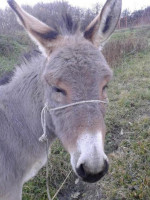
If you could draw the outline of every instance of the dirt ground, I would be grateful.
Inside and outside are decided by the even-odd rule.
[[[98,183],[91,183],[93,184],[88,183],[84,183],[84,182],[80,180],[74,175],[73,179],[75,179],[66,185],[68,186],[65,188],[59,193],[58,198],[60,200],[100,200],[101,198],[101,192],[100,187]]]

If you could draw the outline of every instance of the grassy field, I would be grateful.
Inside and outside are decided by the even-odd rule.
[[[108,174],[100,181],[92,187],[91,192],[92,196],[91,200],[98,200],[93,187],[98,188],[101,195],[102,200],[150,200],[150,114],[150,27],[149,26],[127,30],[118,31],[114,34],[104,50],[104,54],[107,54],[108,61],[113,65],[114,71],[114,79],[110,84],[108,90],[109,98],[110,102],[105,121],[107,126],[106,149],[110,162],[110,169]],[[49,162],[50,170],[50,187],[51,196],[53,196],[69,172],[70,168],[69,160],[69,156],[62,147],[58,140],[53,145],[51,158]],[[45,169],[43,168],[38,175],[24,186],[23,195],[23,200],[46,200],[47,198],[46,192]],[[55,200],[69,200],[73,199],[86,200],[90,200],[89,193],[82,188],[77,187],[74,183],[75,178],[72,173],[64,187],[64,188]],[[14,64],[17,58],[10,54],[9,56],[10,60],[9,61],[4,59],[5,55],[1,55],[1,48],[0,51],[0,67],[3,66],[0,70],[3,72],[10,69],[10,63]],[[18,47],[18,43],[16,40],[15,45],[17,48],[18,55],[28,49],[28,45],[24,44]],[[79,194],[73,197],[71,193],[75,191]],[[69,189],[72,187],[77,189],[75,190]],[[82,186],[87,189],[86,185]],[[120,52],[119,55],[115,52]],[[114,60],[111,62],[111,57]]]
[[[0,35],[0,75],[1,75],[6,72],[12,70],[16,65],[21,63],[22,58],[25,53],[30,51],[34,45],[32,43],[28,38],[26,34],[24,33],[19,33],[16,35]]]
[[[114,80],[112,84],[109,89],[109,94],[110,104],[108,112],[106,119],[107,129],[108,129],[107,136],[107,150],[110,154],[109,155],[111,165],[109,173],[100,184],[100,187],[103,191],[104,195],[103,199],[107,200],[139,199],[148,200],[150,196],[150,126],[150,51],[138,53],[125,59],[120,67],[114,70]]]

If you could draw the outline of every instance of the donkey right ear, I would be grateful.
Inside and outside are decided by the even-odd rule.
[[[26,12],[13,0],[7,0],[7,1],[10,6],[15,12],[21,23],[33,41],[38,44],[39,47],[46,56],[49,56],[50,54],[57,45],[58,42],[56,42],[60,39],[60,35],[57,33],[58,32],[44,23],[40,21]]]
[[[107,40],[113,32],[114,31],[119,19],[121,11],[122,1],[123,0],[107,0],[100,14],[97,15],[93,21],[89,24],[85,30],[84,35],[85,38],[89,40],[94,44],[97,46],[99,46]]]

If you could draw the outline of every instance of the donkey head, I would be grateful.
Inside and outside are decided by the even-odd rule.
[[[113,74],[98,47],[102,45],[107,40],[114,30],[117,24],[121,10],[121,0],[107,0],[101,12],[87,27],[83,32],[76,31],[74,34],[68,33],[64,35],[59,33],[55,30],[27,13],[22,9],[12,0],[8,0],[8,2],[18,16],[19,20],[33,40],[38,44],[47,58],[46,66],[44,66],[42,76],[44,83],[45,102],[47,103],[49,107],[56,107],[85,100],[101,100],[105,101],[107,97],[106,90],[107,85]],[[55,128],[55,133],[71,156],[71,162],[74,172],[85,181],[90,182],[94,182],[100,179],[108,170],[108,160],[104,150],[105,128],[104,118],[105,112],[105,105],[102,103],[86,103],[55,111],[50,113],[50,118]]]

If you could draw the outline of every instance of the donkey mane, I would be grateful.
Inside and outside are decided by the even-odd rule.
[[[8,71],[10,72],[7,72],[0,77],[0,85],[2,85],[6,84],[10,82],[12,77],[13,77],[14,73],[13,71]]]
[[[26,60],[26,62],[24,62],[19,66],[16,67],[12,75],[10,75],[10,80],[7,85],[7,87],[12,88],[15,86],[15,90],[20,87],[22,87],[22,84],[26,85],[27,88],[26,82],[27,84],[27,82],[31,84],[31,83],[34,78],[35,77],[40,76],[42,72],[45,60],[46,59],[42,56],[40,56],[34,57],[34,56],[30,59],[32,60]],[[17,81],[19,85],[17,87],[17,83],[16,83]],[[18,92],[17,90],[16,93]],[[23,94],[23,91],[22,92]]]
[[[7,84],[11,82],[14,76],[19,76],[23,73],[24,73],[24,69],[26,72],[26,68],[29,73],[30,73],[30,67],[27,67],[31,65],[34,66],[35,60],[38,60],[39,57],[42,57],[40,51],[36,49],[35,49],[31,51],[30,50],[27,54],[26,52],[23,56],[22,55],[20,59],[21,64],[15,66],[15,69],[12,70],[4,73],[0,78],[0,86],[3,85]],[[37,67],[35,67],[35,71],[37,74]],[[21,71],[21,74],[20,73]]]
[[[74,35],[80,28],[80,21],[77,21],[73,20],[73,19],[70,13],[66,12],[67,13],[62,13],[61,15],[57,17],[58,16],[53,16],[52,19],[53,20],[50,25],[56,30],[58,34],[63,35],[67,35],[71,34]]]

